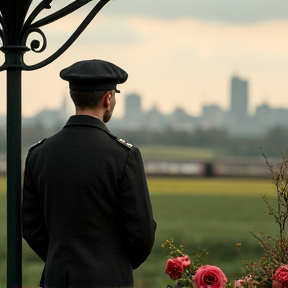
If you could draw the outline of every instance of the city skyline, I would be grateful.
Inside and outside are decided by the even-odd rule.
[[[241,126],[241,123],[249,118],[253,118],[258,113],[265,118],[265,113],[269,113],[271,111],[288,111],[288,107],[273,107],[266,102],[256,106],[253,114],[248,114],[249,106],[249,100],[250,96],[249,89],[250,84],[248,80],[234,75],[230,79],[229,101],[227,109],[225,109],[215,103],[204,104],[201,108],[201,111],[199,115],[192,114],[186,111],[185,107],[177,106],[175,108],[171,113],[165,113],[156,105],[147,108],[143,107],[143,99],[142,95],[136,92],[132,92],[122,96],[124,103],[124,109],[121,116],[114,115],[113,118],[120,119],[124,119],[132,122],[136,119],[141,121],[141,114],[154,111],[164,116],[168,116],[174,113],[181,113],[195,118],[200,117],[208,118],[217,111],[221,113],[228,113],[231,120],[238,122]],[[66,122],[66,118],[73,114],[75,108],[71,99],[64,96],[60,106],[55,109],[47,109],[45,108],[38,111],[30,117],[22,117],[25,119],[32,119],[41,115],[46,115],[49,123],[50,113],[58,112],[56,113],[60,115],[62,110],[63,114],[60,118]]]
[[[199,115],[203,105],[216,104],[226,110],[229,106],[229,80],[231,75],[237,75],[250,81],[250,96],[249,107],[252,113],[257,105],[268,103],[273,107],[288,107],[288,31],[288,2],[283,0],[216,0],[175,1],[169,0],[146,1],[134,0],[109,1],[76,42],[58,59],[43,69],[22,73],[23,116],[30,116],[44,108],[53,109],[57,108],[68,91],[68,84],[59,77],[60,70],[79,60],[97,58],[113,62],[128,71],[129,76],[128,81],[120,87],[123,95],[134,92],[143,95],[143,106],[146,110],[156,105],[164,113],[171,113],[175,107],[184,107],[188,114]],[[48,25],[44,31],[48,41],[47,51],[37,54],[28,51],[24,56],[26,63],[33,63],[51,54],[68,38],[90,9],[86,8],[61,21]],[[6,75],[3,71],[0,75],[0,114],[6,113]],[[120,95],[115,115],[122,115],[125,101]],[[69,0],[52,1],[51,12]],[[0,61],[4,60],[1,53]],[[92,1],[90,7],[96,2]],[[32,1],[36,5],[38,1]]]
[[[229,109],[224,109],[216,104],[203,105],[200,115],[189,114],[184,107],[176,106],[172,112],[168,114],[164,114],[157,105],[145,110],[142,104],[143,96],[137,93],[131,93],[123,96],[125,110],[121,117],[114,115],[108,125],[109,129],[115,130],[140,131],[144,130],[147,131],[161,132],[169,130],[174,131],[179,131],[191,133],[199,129],[204,131],[209,130],[219,130],[224,131],[233,137],[256,137],[264,134],[275,128],[288,128],[288,108],[278,107],[273,108],[267,104],[263,104],[256,106],[254,115],[248,115],[249,89],[249,81],[232,75],[230,80]],[[63,97],[61,105],[55,109],[44,109],[30,117],[23,117],[22,124],[22,128],[28,128],[43,127],[44,130],[55,129],[60,129],[64,125],[71,114],[74,114],[68,104],[73,102],[67,100],[67,97]],[[4,116],[0,114],[0,126],[4,127],[6,121]]]
[[[227,101],[226,105],[221,105],[221,103],[217,103],[216,99],[213,103],[213,100],[207,102],[203,101],[202,105],[199,105],[199,109],[197,113],[190,112],[186,105],[179,104],[169,111],[162,110],[160,105],[152,102],[150,106],[145,106],[145,97],[136,91],[131,91],[127,93],[122,90],[121,94],[117,94],[117,104],[114,110],[114,116],[117,118],[123,118],[125,111],[125,101],[126,97],[132,94],[136,94],[140,95],[141,99],[141,104],[144,111],[148,111],[152,109],[156,108],[163,114],[169,115],[179,108],[183,109],[188,115],[198,117],[203,113],[203,108],[212,106],[216,105],[217,106],[225,111],[233,110],[233,104],[237,110],[237,105],[241,104],[243,109],[247,108],[247,116],[253,116],[258,108],[262,106],[268,106],[273,109],[277,109],[281,108],[288,109],[288,100],[286,105],[274,105],[267,100],[269,99],[263,99],[263,101],[251,108],[251,93],[249,88],[251,84],[248,78],[238,76],[237,74],[232,74],[227,81]],[[69,91],[65,91],[59,98],[60,102],[57,106],[49,107],[40,107],[39,110],[35,110],[34,113],[27,115],[26,116],[24,112],[22,117],[27,118],[33,117],[40,112],[46,110],[58,110],[59,107],[63,105],[63,101],[66,100],[67,111],[69,115],[75,114],[75,109],[72,101],[69,95]],[[247,97],[244,106],[238,98],[234,104],[232,99],[231,92],[233,79],[238,79],[243,84],[248,86],[243,89],[246,89]],[[1,113],[0,109],[0,115],[5,116],[7,113]]]

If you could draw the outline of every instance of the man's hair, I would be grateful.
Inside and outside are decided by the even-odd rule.
[[[108,91],[80,91],[70,90],[70,95],[76,107],[85,108],[85,107],[94,108],[98,106],[101,101],[103,97]]]

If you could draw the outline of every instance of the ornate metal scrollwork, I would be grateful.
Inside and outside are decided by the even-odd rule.
[[[34,65],[26,65],[23,60],[23,56],[26,51],[29,50],[36,53],[41,53],[47,48],[47,40],[45,35],[40,28],[66,16],[91,1],[92,0],[75,0],[61,9],[33,23],[36,17],[45,9],[51,8],[52,0],[42,0],[28,17],[26,21],[20,27],[18,22],[11,19],[6,20],[7,16],[11,17],[16,10],[19,12],[17,4],[13,9],[11,2],[9,7],[8,1],[0,2],[0,23],[1,27],[0,32],[0,38],[2,39],[3,45],[0,49],[5,53],[10,52],[18,46],[17,50],[19,53],[19,47],[23,47],[23,53],[20,53],[20,58],[17,66],[23,70],[33,70],[41,68],[52,62],[65,52],[80,35],[97,14],[109,0],[100,0],[94,7],[70,37],[59,49],[46,59]],[[14,2],[22,2],[23,10],[24,15],[21,15],[20,19],[25,19],[27,11],[31,4],[32,0],[14,0]],[[38,39],[33,39],[30,43],[30,48],[27,47],[27,40],[31,33],[38,33],[42,39],[41,43]],[[9,63],[5,63],[0,67],[0,71],[8,68]],[[19,35],[12,35],[15,31],[19,31]]]
[[[35,39],[31,41],[30,45],[30,49],[34,52],[36,53],[40,53],[44,51],[46,49],[47,45],[47,40],[45,35],[42,30],[41,30],[38,28],[32,28],[34,29],[30,29],[24,34],[23,41],[25,43],[27,42],[27,38],[31,33],[35,32],[41,35],[42,39],[42,45],[40,49],[39,50],[40,45],[40,41]]]

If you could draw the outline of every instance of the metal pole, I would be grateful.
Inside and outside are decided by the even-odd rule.
[[[7,258],[7,288],[17,288],[22,286],[22,262],[21,258],[22,250],[21,225],[20,217],[21,217],[20,209],[21,205],[21,126],[21,68],[17,69],[7,69],[7,151],[7,255],[10,255]]]

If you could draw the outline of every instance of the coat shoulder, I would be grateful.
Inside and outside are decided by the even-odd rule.
[[[121,144],[122,147],[125,147],[130,150],[131,149],[135,146],[134,145],[128,142],[122,138],[116,136],[109,133],[107,134],[118,143]]]
[[[129,143],[123,139],[118,137],[116,139],[117,142],[123,145],[129,149],[132,149],[134,145],[130,143]]]
[[[46,139],[46,138],[43,139],[34,144],[29,148],[29,153],[31,151],[42,144],[43,144]]]

